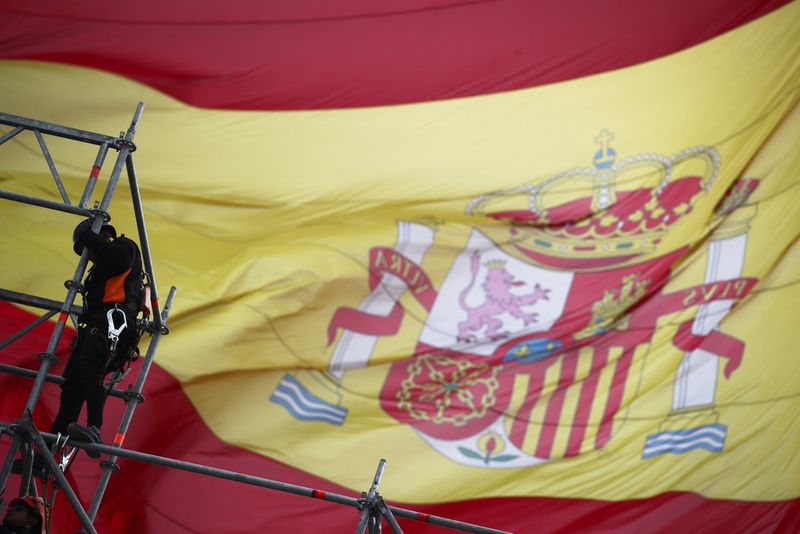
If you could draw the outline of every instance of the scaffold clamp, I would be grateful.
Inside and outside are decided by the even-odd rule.
[[[59,359],[58,358],[55,354],[48,352],[43,352],[39,353],[38,357],[41,361],[45,361],[45,360],[49,361],[53,364],[54,364],[58,363]]]
[[[117,463],[105,460],[100,463],[101,468],[105,470],[109,470],[114,472],[118,472],[120,470],[120,466]]]
[[[127,140],[125,137],[125,132],[120,132],[120,137],[116,139],[112,145],[114,149],[119,150],[123,148],[128,148],[130,153],[135,152],[137,148],[135,144],[131,141]]]
[[[98,216],[102,217],[105,223],[111,222],[111,215],[106,211],[96,207],[89,210],[91,214],[92,218],[96,218]]]
[[[81,282],[71,279],[67,279],[64,283],[65,288],[70,289],[74,287],[79,294],[85,294],[85,286]]]
[[[128,389],[122,392],[122,396],[124,397],[126,404],[133,400],[134,400],[138,403],[142,403],[146,400],[143,395],[131,389]]]

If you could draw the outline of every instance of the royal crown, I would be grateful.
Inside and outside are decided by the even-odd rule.
[[[609,144],[615,137],[605,129],[594,140],[599,146],[593,157],[592,166],[573,168],[533,183],[483,194],[471,200],[465,213],[484,215],[516,223],[512,230],[515,246],[528,257],[546,264],[569,268],[596,267],[615,264],[654,250],[668,228],[690,212],[697,199],[711,188],[720,170],[720,156],[715,148],[708,146],[694,146],[668,156],[655,153],[640,154],[617,160],[617,153]],[[500,204],[512,204],[520,200],[526,201],[522,208],[489,209]]]

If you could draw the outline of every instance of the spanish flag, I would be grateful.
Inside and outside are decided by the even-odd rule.
[[[775,0],[613,2],[428,0],[394,3],[350,2],[0,3],[0,108],[3,112],[113,136],[127,127],[138,101],[145,102],[134,154],[158,289],[178,288],[169,324],[124,447],[356,497],[369,488],[379,458],[388,460],[379,492],[390,504],[512,532],[800,532],[800,396],[797,304],[800,292],[800,3]],[[359,517],[353,508],[122,459],[95,519],[99,533],[353,532]],[[61,301],[76,263],[70,240],[76,216],[4,200],[0,215],[0,270],[3,288]],[[37,137],[25,131],[0,145],[0,189],[61,201]],[[47,146],[67,195],[78,199],[94,162],[95,148],[47,137]],[[36,369],[54,324],[48,321],[0,349],[1,362]],[[0,384],[0,417],[8,422],[20,417],[32,382],[3,375]],[[67,477],[87,506],[102,472],[97,462],[81,454]],[[137,237],[129,189],[120,185],[109,210],[118,232]],[[37,317],[32,308],[4,302],[0,308],[0,338],[7,338]],[[48,383],[33,417],[47,430],[58,407],[59,389]],[[53,532],[73,532],[80,524],[63,498],[53,510]],[[102,440],[111,443],[125,405],[110,398]],[[399,519],[405,532],[446,532],[445,528]],[[57,351],[63,369],[69,334]]]

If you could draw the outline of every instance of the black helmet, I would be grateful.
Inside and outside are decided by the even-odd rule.
[[[83,247],[83,242],[82,238],[85,232],[90,231],[94,220],[92,217],[83,221],[77,225],[73,232],[73,249],[77,255],[81,255]],[[108,232],[115,239],[117,235],[115,228],[111,224],[104,222],[100,230],[102,232]]]

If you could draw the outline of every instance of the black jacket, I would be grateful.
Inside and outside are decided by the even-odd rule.
[[[129,311],[135,313],[139,309],[141,295],[140,288],[142,280],[142,267],[141,254],[136,243],[123,235],[111,240],[105,240],[90,231],[86,231],[80,239],[93,255],[93,265],[84,281],[84,313],[81,319],[86,323],[92,323],[96,320],[105,321],[105,311],[114,304],[126,304]]]

